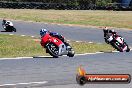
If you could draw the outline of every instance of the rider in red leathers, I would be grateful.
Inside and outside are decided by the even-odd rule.
[[[59,39],[66,45],[67,49],[70,49],[71,48],[69,44],[70,43],[67,43],[64,37],[58,33],[47,31],[47,29],[42,29],[41,28],[40,33],[42,39],[44,35],[45,36],[46,33],[49,33],[50,36],[55,37]]]

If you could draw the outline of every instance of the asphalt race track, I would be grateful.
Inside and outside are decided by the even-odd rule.
[[[63,88],[114,88],[130,88],[132,87],[132,83],[128,84],[87,84],[83,86],[78,85],[76,82],[76,77],[77,69],[81,64],[85,70],[89,73],[101,73],[106,74],[104,73],[127,74],[131,74],[132,76],[132,51],[127,53],[126,52],[120,53],[105,53],[86,55],[76,56],[72,58],[66,57],[65,56],[58,58],[44,57],[40,58],[14,59],[10,59],[0,60],[0,88]],[[39,32],[41,28],[46,28],[52,31],[58,32],[64,35],[67,39],[71,40],[86,41],[90,41],[94,42],[103,43],[103,34],[102,30],[97,29],[93,28],[79,27],[65,26],[52,24],[34,23],[22,22],[18,21],[14,21],[14,24],[18,32],[14,33],[4,32],[0,32],[0,33],[5,34],[27,35],[31,36],[35,36],[39,37]],[[119,34],[123,36],[130,46],[132,46],[132,31],[124,30],[121,31],[117,30]],[[1,31],[3,31],[3,29],[1,25],[0,26]]]
[[[63,35],[68,39],[71,40],[84,41],[99,42],[101,43],[104,42],[103,37],[103,32],[102,30],[98,30],[95,28],[78,27],[68,26],[55,25],[40,23],[25,22],[17,21],[13,21],[15,28],[16,26],[17,32],[15,33],[11,32],[13,33],[8,32],[10,33],[5,32],[7,33],[5,34],[10,34],[25,35],[40,37],[39,34],[39,32],[41,28],[45,28],[49,30],[50,31],[61,33]],[[131,31],[129,30],[130,31],[126,30],[121,30],[123,31],[116,30],[120,33],[119,34],[123,36],[127,42],[127,43],[132,45],[132,35],[131,37],[132,33],[132,29]],[[0,31],[4,31],[1,25],[0,26]],[[2,24],[1,21],[0,19],[0,24]],[[4,32],[0,32],[1,33],[6,33]]]

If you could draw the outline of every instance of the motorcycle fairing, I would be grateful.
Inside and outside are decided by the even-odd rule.
[[[59,45],[59,55],[64,55],[68,54],[68,51],[66,50],[67,48],[65,44],[63,43]]]
[[[119,43],[123,44],[123,40],[125,40],[121,37],[116,37],[116,39]]]
[[[107,39],[110,43],[113,39],[113,36],[111,36]]]

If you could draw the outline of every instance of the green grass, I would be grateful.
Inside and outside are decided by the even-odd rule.
[[[36,42],[29,37],[24,37],[12,35],[6,35],[0,34],[0,57],[14,57],[29,56],[41,55],[45,54],[45,53],[39,43]]]
[[[113,48],[109,45],[104,43],[105,44],[98,44],[94,43],[82,42],[83,43],[79,42],[71,42],[71,44],[76,52],[77,53],[93,53],[102,51],[103,52],[108,52],[112,51]]]
[[[30,37],[13,35],[0,34],[0,58],[3,57],[15,57],[30,56],[46,55],[49,55],[47,54],[46,54],[44,49],[41,47],[39,42],[34,41],[34,39]],[[76,53],[88,53],[100,51],[108,51],[112,50],[112,47],[106,44],[94,44],[96,43],[90,44],[86,42],[80,43],[74,42],[70,42],[73,47],[74,48]]]
[[[83,25],[90,26],[106,26],[122,28],[128,28],[132,29],[132,12],[130,11],[99,11],[83,10],[44,10],[22,9],[0,9],[0,18],[5,18],[19,20],[29,21],[40,22],[54,23],[67,24]]]

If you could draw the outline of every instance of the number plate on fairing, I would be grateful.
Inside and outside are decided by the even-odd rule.
[[[123,42],[123,38],[121,37],[117,37],[116,40],[120,43],[122,44]]]

